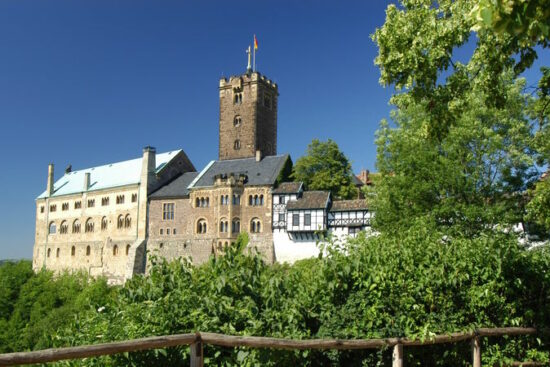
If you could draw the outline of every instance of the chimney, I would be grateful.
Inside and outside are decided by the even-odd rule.
[[[366,185],[370,184],[369,179],[369,170],[362,169],[360,172],[359,177],[358,177],[361,182]]]
[[[88,172],[86,172],[84,178],[84,184],[83,191],[87,191],[89,189],[90,185],[90,175],[92,175]]]
[[[150,146],[146,146],[143,150],[142,168],[141,179],[141,184],[146,185],[148,194],[151,188],[155,185],[156,181],[156,149]]]
[[[262,158],[261,150],[256,150],[256,156],[255,154],[256,162],[260,162]]]
[[[51,162],[48,166],[48,171],[47,190],[47,195],[50,196],[54,193],[54,164],[52,163]]]

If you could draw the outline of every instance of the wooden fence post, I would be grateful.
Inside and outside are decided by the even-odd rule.
[[[190,354],[191,358],[190,365],[192,367],[203,367],[203,344],[200,340],[190,345]]]
[[[473,367],[481,367],[481,348],[479,336],[476,335],[472,340],[472,349]]]
[[[403,367],[403,345],[401,344],[397,344],[394,346],[393,353],[393,360],[392,367]]]

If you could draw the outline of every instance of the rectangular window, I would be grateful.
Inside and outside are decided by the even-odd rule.
[[[176,235],[176,229],[175,227],[172,231],[172,234],[175,235]]]
[[[95,199],[89,199],[88,202],[88,208],[91,208],[95,206]]]
[[[166,235],[170,235],[170,228],[167,228],[166,231]]]
[[[109,197],[103,197],[102,200],[102,206],[106,206],[109,205]]]
[[[280,204],[285,204],[285,201],[286,197],[284,196],[280,196],[280,200],[279,198]]]
[[[137,195],[135,192],[133,195],[132,193],[131,199],[132,203],[137,202]]]
[[[74,204],[74,209],[80,209],[81,207],[81,201],[76,201]]]
[[[299,214],[293,214],[292,217],[292,225],[295,226],[299,226],[300,222],[299,218]]]
[[[41,206],[40,209],[40,213],[44,213],[44,206]]]
[[[162,235],[163,235],[163,229],[162,228],[159,230],[159,234]]]
[[[62,203],[62,211],[67,211],[69,208],[69,203]]]
[[[164,203],[163,206],[163,220],[173,220],[174,218],[174,203]]]
[[[280,222],[284,222],[285,220],[285,214],[283,213],[279,213],[278,216],[278,221]]]
[[[311,226],[311,214],[305,214],[304,217],[304,225],[307,226]]]
[[[124,204],[125,198],[125,196],[123,195],[118,195],[116,198],[116,204]]]
[[[56,205],[50,205],[50,212],[55,212],[56,210]]]

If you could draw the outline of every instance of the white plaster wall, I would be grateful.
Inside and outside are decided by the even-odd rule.
[[[319,256],[319,249],[315,240],[303,241],[297,241],[295,242],[291,240],[285,231],[280,231],[274,230],[273,237],[275,256],[275,262],[284,263],[286,262],[291,264],[298,260]]]

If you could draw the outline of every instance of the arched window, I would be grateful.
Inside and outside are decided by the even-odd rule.
[[[90,256],[91,252],[91,247],[88,245],[86,248],[86,256]]]
[[[240,222],[239,218],[234,218],[232,221],[232,233],[240,233]]]
[[[251,221],[250,227],[250,231],[253,233],[260,233],[261,231],[261,223],[259,219],[257,218],[253,218]]]
[[[101,230],[106,230],[108,227],[108,222],[107,217],[103,217],[101,221]]]
[[[241,144],[240,140],[236,139],[238,140],[235,140],[234,144],[234,148],[235,150],[239,150],[241,148]]]
[[[49,234],[55,234],[56,232],[56,226],[55,222],[50,222],[49,227]]]
[[[207,207],[209,207],[209,200],[208,196],[205,200],[206,206]]]
[[[59,229],[60,234],[67,234],[68,232],[68,225],[66,221],[62,221],[62,222]]]
[[[254,201],[252,200],[254,200],[252,195],[249,195],[249,206],[253,206],[254,205]]]
[[[115,244],[113,247],[113,256],[117,256],[118,254],[118,246]]]
[[[205,198],[201,198],[200,201],[200,205],[201,207],[205,207],[206,205],[206,203]]]
[[[75,219],[72,225],[72,233],[80,233],[80,223],[78,219]]]
[[[130,244],[127,244],[126,247],[125,253],[128,257],[130,249]]]
[[[196,230],[198,234],[205,234],[207,231],[207,225],[206,221],[207,220],[201,219],[197,222],[197,226]]]
[[[125,217],[124,224],[125,228],[131,228],[131,218],[130,214],[127,214]]]
[[[194,206],[199,207],[200,207],[200,199],[198,198],[196,198],[196,205]]]
[[[259,200],[259,205],[263,206],[264,204],[264,196],[262,195],[260,195]]]
[[[57,248],[56,251],[56,258],[59,258],[60,256],[60,248]]]
[[[238,127],[240,126],[242,121],[241,117],[237,115],[236,117],[235,115],[234,122],[234,127]]]
[[[224,217],[220,222],[220,232],[223,233],[227,233],[228,231],[228,222]]]
[[[233,197],[233,205],[240,205],[240,195],[238,194],[234,194]]]
[[[75,246],[72,246],[71,249],[71,256],[75,256],[76,250]]]
[[[259,205],[259,199],[258,195],[255,195],[254,198],[254,205],[257,206]]]
[[[117,228],[119,229],[123,228],[124,224],[124,219],[123,215],[119,215],[117,219]]]
[[[47,253],[47,254],[48,259],[51,255],[51,250],[52,249],[48,248]]]
[[[86,233],[90,233],[94,231],[94,225],[93,220],[92,218],[88,218],[85,225],[85,231]]]

